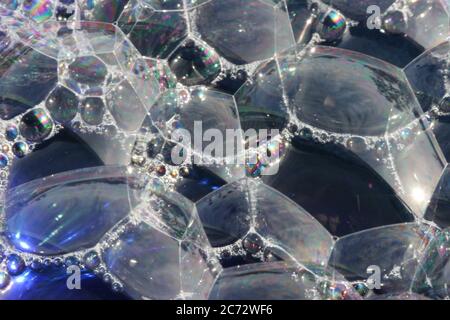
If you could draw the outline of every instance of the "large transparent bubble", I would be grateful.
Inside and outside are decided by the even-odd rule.
[[[449,1],[440,0],[322,0],[97,0],[91,1],[55,0],[0,1],[0,269],[0,299],[348,299],[389,300],[449,299],[448,243],[449,211],[447,126],[449,107]],[[83,291],[67,288],[67,268],[80,268]],[[270,130],[267,137],[251,136],[240,129]]]
[[[394,66],[364,55],[346,50],[317,46],[300,54],[289,54],[276,59],[279,75],[270,68],[262,69],[267,72],[257,74],[254,81],[237,94],[238,107],[243,119],[265,115],[270,108],[270,114],[284,114],[281,119],[288,117],[291,126],[286,126],[295,137],[294,149],[301,153],[317,153],[317,158],[323,159],[324,165],[340,172],[338,163],[356,163],[360,168],[360,174],[353,170],[352,174],[359,177],[348,183],[355,184],[360,179],[366,180],[367,197],[361,198],[355,204],[359,212],[365,199],[385,198],[390,203],[391,187],[416,216],[422,216],[439,179],[445,163],[434,137],[429,131],[420,107],[402,71]],[[299,169],[292,171],[288,166],[299,168],[299,162],[306,154],[293,162],[287,153],[281,161],[279,174],[290,174],[289,179],[277,178],[277,175],[265,177],[267,182],[296,200],[314,215],[315,210],[300,201],[301,194],[296,182],[292,175],[300,173]],[[334,176],[313,162],[305,173],[316,179],[332,180]],[[386,185],[377,191],[373,187],[379,183]],[[271,98],[252,99],[252,95],[259,98],[264,94]],[[325,160],[325,154],[334,160],[335,165],[329,160]],[[325,202],[315,201],[315,205],[322,206]],[[272,126],[272,122],[267,120],[266,128]],[[265,83],[275,83],[272,88]],[[308,188],[310,192],[316,192],[314,188]],[[251,106],[253,112],[247,114]],[[290,190],[289,184],[296,187]],[[314,172],[314,166],[319,170]],[[402,205],[393,205],[398,208]],[[340,209],[331,209],[335,212]]]
[[[111,247],[106,250],[103,255],[107,265],[113,274],[117,276],[124,284],[124,289],[131,297],[139,299],[206,299],[217,274],[220,270],[220,266],[213,257],[208,257],[209,243],[203,230],[194,206],[190,201],[175,193],[165,192],[161,194],[157,193],[141,203],[136,209],[135,216],[138,220],[116,239],[112,241]]]
[[[270,58],[276,53],[281,51],[290,47],[295,43],[293,37],[292,31],[288,15],[285,9],[282,5],[277,5],[275,1],[247,0],[243,1],[239,0],[215,0],[209,2],[204,5],[199,7],[195,12],[196,20],[196,25],[200,34],[203,39],[214,47],[221,55],[231,62],[240,65]]]

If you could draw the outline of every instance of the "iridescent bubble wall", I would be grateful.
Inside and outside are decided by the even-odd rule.
[[[321,300],[450,299],[450,171],[450,0],[3,0],[0,4],[0,299],[270,299]],[[79,290],[70,279],[71,270],[78,271]]]

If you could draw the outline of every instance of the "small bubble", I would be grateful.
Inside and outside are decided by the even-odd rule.
[[[64,264],[68,267],[74,265],[78,265],[79,263],[79,262],[78,258],[74,257],[75,256],[71,256],[66,258]]]
[[[359,137],[353,137],[349,139],[348,139],[346,144],[348,149],[349,149],[355,153],[362,153],[366,151],[367,149],[366,141],[363,138]]]
[[[123,291],[123,287],[122,284],[118,282],[114,282],[112,285],[112,290],[115,292],[119,293]]]
[[[113,280],[111,275],[107,273],[105,274],[104,274],[102,278],[105,283],[111,283],[112,281]]]
[[[300,130],[299,135],[302,138],[308,140],[312,139],[313,133],[311,129],[307,128],[304,128]]]
[[[89,251],[84,257],[84,262],[87,268],[92,269],[93,269],[97,268],[100,264],[101,263],[100,258],[97,253],[98,252],[93,251]]]
[[[243,246],[246,251],[252,254],[255,254],[261,251],[263,247],[264,243],[260,236],[259,235],[254,233],[250,233],[244,238],[243,242]]]
[[[16,254],[12,254],[7,257],[6,266],[7,264],[7,269],[9,274],[14,276],[19,275],[24,271],[26,266],[24,260],[18,255]]]
[[[17,126],[13,125],[8,125],[5,131],[5,135],[7,139],[7,140],[12,141],[16,139],[19,133]]]

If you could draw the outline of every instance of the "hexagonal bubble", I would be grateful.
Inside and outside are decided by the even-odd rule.
[[[273,115],[274,120],[268,122],[281,129],[286,125],[289,120],[283,95],[287,97],[289,106],[297,117],[308,124],[330,132],[366,135],[383,135],[387,130],[394,131],[416,119],[415,113],[419,112],[414,102],[414,96],[408,89],[408,84],[400,70],[367,56],[348,51],[319,46],[298,57],[293,53],[287,54],[278,59],[261,66],[255,73],[254,78],[246,83],[235,96],[245,120],[246,113],[253,114],[260,118],[264,114]],[[316,87],[319,82],[321,86],[326,86],[326,90],[310,90],[313,86]],[[357,87],[351,97],[347,95],[350,91],[342,88],[348,87]],[[355,69],[361,69],[354,74]],[[323,105],[318,110],[317,105]],[[357,107],[364,104],[364,108]],[[326,92],[327,96],[322,97]]]
[[[447,39],[450,33],[449,17],[450,17],[448,2],[445,0],[437,0],[433,1],[427,0],[407,0],[392,5],[382,17],[384,29],[388,32],[399,33],[404,33],[425,49],[429,49],[441,43]]]
[[[409,90],[407,81],[401,71],[393,66],[367,56],[349,51],[319,46],[306,52],[305,56],[300,58],[290,55],[280,61],[281,74],[290,106],[300,120],[318,128],[332,132],[365,135],[379,135],[399,129],[415,119],[419,108],[416,107],[413,93]],[[319,91],[310,89],[319,85],[324,89]],[[348,88],[355,88],[351,92]]]
[[[177,165],[194,162],[196,164],[207,167],[220,177],[226,180],[244,177],[245,175],[242,135],[235,102],[232,96],[218,91],[199,86],[184,89],[169,90],[162,94],[160,98],[150,109],[149,114],[153,125],[163,134],[164,138],[173,142],[183,149],[182,159],[176,160]]]
[[[78,106],[79,102],[77,96],[73,92],[66,88],[61,86],[57,86],[49,95],[46,100],[46,107],[50,114],[53,119],[61,123],[68,122],[72,120],[76,117],[78,110]]]
[[[94,56],[83,56],[67,61],[62,61],[60,64],[60,75],[63,79],[63,82],[69,87],[76,92],[87,95],[100,95],[104,94],[103,90],[108,72],[107,66],[99,59]]]
[[[301,267],[284,262],[267,262],[235,267],[227,268],[222,271],[214,285],[209,298],[213,300],[227,300],[231,299],[248,300],[315,300],[319,299],[340,300],[360,300],[361,296],[352,288],[351,284],[346,282],[344,278],[336,272],[329,273],[318,276],[310,271]]]
[[[448,299],[450,296],[450,292],[449,288],[450,280],[449,272],[450,268],[450,229],[446,229],[437,236],[430,245],[426,253],[423,255],[420,266],[418,267],[412,287],[412,291],[433,299]]]
[[[214,247],[222,247],[230,245],[243,239],[243,247],[252,255],[258,255],[264,253],[269,254],[272,250],[275,255],[281,254],[281,258],[293,259],[298,262],[324,265],[329,257],[333,243],[331,235],[311,216],[305,211],[283,195],[262,183],[252,180],[244,179],[229,184],[206,196],[197,203],[199,214],[208,236]],[[277,214],[273,215],[276,210]]]
[[[342,144],[372,167],[394,188],[417,215],[422,216],[431,195],[438,181],[445,162],[434,138],[426,129],[427,123],[423,120],[420,107],[403,73],[395,67],[367,56],[345,50],[319,46],[299,56],[288,55],[279,61],[283,87],[291,113],[295,115],[293,120],[299,129],[303,127],[310,132],[310,136],[324,142],[333,141]],[[318,86],[325,90],[312,90]],[[428,165],[422,166],[425,161]]]
[[[135,299],[206,299],[220,267],[214,259],[207,256],[209,243],[205,235],[195,209],[192,203],[178,194],[166,191],[162,193],[156,193],[137,207],[135,215],[138,220],[137,225],[129,227],[125,233],[121,234],[103,254],[104,259],[111,272],[121,280],[124,285],[125,292]]]
[[[288,14],[284,5],[277,5],[275,0],[215,0],[198,7],[194,12],[195,25],[203,40],[216,49],[218,53],[232,63],[240,65],[270,58],[276,53],[288,48],[295,44]]]
[[[128,214],[131,208],[128,192],[128,180],[126,170],[122,167],[93,167],[85,169],[68,171],[48,177],[31,181],[14,188],[9,189],[6,195],[5,209],[6,217],[6,234],[11,242],[22,251],[46,255],[61,254],[95,246],[105,233]]]
[[[143,56],[157,58],[167,58],[169,54],[175,50],[179,44],[183,41],[187,34],[188,29],[184,11],[177,10],[161,11],[156,10],[144,3],[131,1],[118,22],[119,27],[126,33],[131,41]]]
[[[413,280],[416,269],[428,245],[438,231],[433,226],[417,223],[386,226],[355,233],[344,237],[337,240],[329,261],[329,265],[339,271],[350,281],[366,281],[372,274],[379,278],[370,278],[378,293],[391,293],[409,290]]]
[[[111,114],[119,127],[127,131],[134,131],[140,128],[144,120],[146,113],[145,107],[136,94],[134,89],[128,81],[124,81],[110,91],[106,97],[107,105]]]

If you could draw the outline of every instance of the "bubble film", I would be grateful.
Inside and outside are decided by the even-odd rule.
[[[450,190],[448,161],[450,156],[450,3],[446,0],[6,0],[0,2],[0,299],[208,300],[444,300],[450,298]],[[68,281],[71,270],[76,270],[83,290],[72,290]]]

